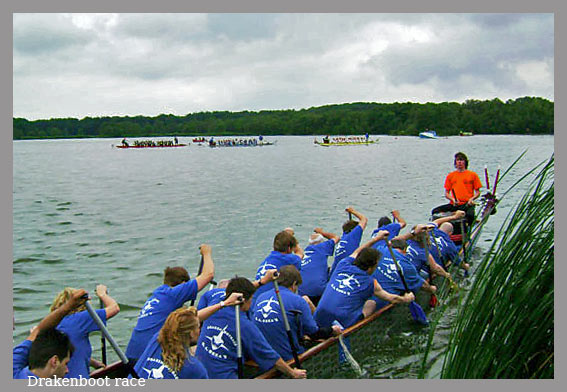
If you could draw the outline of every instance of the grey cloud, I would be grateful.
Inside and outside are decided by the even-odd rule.
[[[45,54],[49,53],[50,55],[57,51],[79,46],[83,46],[96,39],[92,34],[86,31],[78,29],[69,20],[58,15],[54,18],[46,18],[40,15],[14,14],[14,20],[13,39],[14,51],[24,55]]]

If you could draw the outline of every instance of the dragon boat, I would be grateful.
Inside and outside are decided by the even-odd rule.
[[[375,354],[377,347],[376,343],[377,337],[384,335],[384,331],[393,329],[413,321],[407,306],[388,304],[375,312],[346,329],[341,334],[342,339],[348,338],[350,354],[360,358]],[[348,362],[341,358],[341,339],[337,336],[333,336],[325,340],[313,342],[309,341],[304,342],[305,351],[298,356],[302,368],[306,370],[309,378],[316,379],[323,379],[332,378],[343,371]],[[489,190],[483,194],[480,200],[480,212],[471,228],[465,228],[465,234],[460,236],[460,255],[465,257],[470,254],[480,237],[483,228],[490,216],[494,214],[499,200],[495,196],[499,173],[498,171],[492,192]],[[129,377],[129,365],[124,359],[94,371],[89,375],[93,378],[120,378]],[[270,379],[275,378],[285,378],[286,376],[274,368],[262,373],[254,361],[249,360],[244,363],[244,378]],[[423,307],[428,307],[432,298],[430,294],[420,290],[416,296],[416,302]],[[294,358],[287,361],[288,365],[294,366]],[[434,280],[435,285],[441,286],[442,281]]]
[[[315,140],[313,144],[319,145],[324,147],[335,146],[339,146],[360,145],[367,145],[374,144],[378,143],[378,139],[372,140],[369,139],[368,141],[339,141],[335,142],[331,141],[328,142]]]
[[[186,144],[173,144],[171,145],[117,145],[114,147],[121,149],[131,149],[150,148],[165,148],[180,147],[184,147],[188,145]]]

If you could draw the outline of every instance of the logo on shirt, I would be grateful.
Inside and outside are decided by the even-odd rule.
[[[152,298],[147,301],[141,311],[138,318],[140,319],[149,316],[153,314],[154,313],[150,311],[155,308],[151,305],[154,304],[159,304],[160,300],[156,298]]]
[[[336,255],[340,255],[346,251],[346,246],[348,242],[345,240],[340,240],[337,245],[337,247],[335,253]]]
[[[220,327],[212,325],[207,326],[207,333],[209,332],[208,330],[218,331],[218,333],[205,337],[208,341],[209,345],[208,347],[205,340],[201,341],[201,345],[206,352],[210,355],[216,358],[224,359],[228,359],[228,355],[229,349],[225,344],[225,337],[228,337],[229,341],[236,347],[236,340],[226,331],[228,326],[229,325],[225,325],[222,329]]]
[[[315,252],[311,250],[304,252],[304,257],[301,261],[301,266],[303,267],[311,263],[311,255]]]
[[[396,266],[393,263],[393,260],[389,260],[393,264],[380,263],[378,267],[384,276],[392,281],[396,281],[398,277],[398,274]],[[384,258],[384,261],[388,260],[387,258]]]
[[[339,273],[335,281],[331,283],[331,287],[336,291],[343,294],[350,296],[355,288],[361,286],[357,279],[353,276],[355,274]]]
[[[273,269],[277,269],[276,265],[267,263],[262,265],[261,265],[257,271],[256,278],[257,279],[259,279],[265,275],[267,270]]]
[[[175,379],[178,379],[178,375],[173,371],[166,366],[160,359],[152,358],[147,358],[146,366],[153,364],[158,365],[160,367],[147,369],[146,367],[141,368],[148,373],[148,379],[164,379],[164,373],[163,375],[164,369],[168,371],[172,374]]]
[[[280,312],[272,308],[272,305],[278,303],[273,296],[266,300],[257,303],[256,307],[255,320],[261,323],[269,323],[278,322],[279,320],[277,317],[269,317],[273,314],[277,316]],[[258,317],[259,314],[263,317]]]

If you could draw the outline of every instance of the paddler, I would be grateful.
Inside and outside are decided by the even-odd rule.
[[[303,257],[303,251],[299,245],[297,240],[289,231],[289,228],[280,232],[274,237],[273,245],[273,249],[270,253],[258,267],[255,280],[260,281],[267,271],[271,269],[279,270],[283,265],[293,265],[299,270],[301,270],[301,260]],[[257,297],[262,293],[274,287],[272,282],[270,282],[265,285],[260,286],[254,295],[252,306],[253,309]]]
[[[310,306],[303,297],[297,294],[299,286],[302,282],[302,277],[298,270],[292,265],[281,266],[277,280],[282,300],[289,324],[294,346],[298,355],[305,349],[299,344],[305,334],[314,340],[328,338],[332,335],[341,334],[338,326],[320,328],[313,318]],[[283,320],[279,301],[275,288],[264,293],[259,296],[254,309],[253,320],[256,325],[273,349],[286,361],[293,358],[293,354]]]
[[[203,258],[203,265],[202,272],[191,280],[186,269],[182,267],[167,267],[164,272],[164,279],[163,284],[154,290],[152,294],[146,301],[138,316],[137,323],[133,331],[125,353],[127,358],[133,362],[137,360],[154,334],[158,332],[171,312],[182,306],[187,301],[196,299],[197,293],[211,282],[214,276],[214,266],[212,256],[212,248],[206,244],[200,245],[200,252]]]
[[[73,351],[73,345],[67,335],[55,328],[65,316],[84,304],[86,291],[81,289],[74,291],[66,302],[45,316],[37,326],[32,328],[28,337],[13,349],[13,379],[30,379],[35,378],[63,378],[69,370],[67,366]]]
[[[383,289],[377,281],[372,276],[377,267],[378,261],[382,256],[380,252],[371,246],[377,242],[388,237],[388,231],[381,231],[378,235],[359,247],[348,257],[341,260],[338,264],[328,283],[315,312],[314,317],[318,325],[322,327],[330,327],[335,320],[346,329],[370,314],[365,313],[363,308],[365,304],[373,295],[385,301],[393,303],[410,302],[416,298],[412,293],[406,293],[402,296],[390,293]]]
[[[348,221],[343,224],[342,228],[343,232],[335,250],[335,258],[329,274],[331,276],[339,262],[354,252],[359,247],[364,229],[366,228],[368,220],[366,216],[352,208],[354,207],[349,206],[345,210],[349,215],[349,217],[353,215],[359,219],[358,222],[350,218]]]
[[[226,288],[226,297],[234,293],[241,293],[244,301],[240,306],[239,313],[239,322],[240,330],[237,332],[236,312],[233,307],[228,308],[222,303],[222,309],[206,319],[202,326],[195,354],[207,370],[209,378],[216,379],[233,379],[238,378],[238,347],[242,348],[242,360],[253,359],[259,366],[260,370],[264,372],[274,367],[288,376],[294,378],[306,378],[306,370],[291,368],[270,345],[256,326],[247,316],[246,312],[250,309],[252,298],[256,289],[251,281],[243,277],[232,278]],[[237,342],[238,334],[241,338],[241,346]]]

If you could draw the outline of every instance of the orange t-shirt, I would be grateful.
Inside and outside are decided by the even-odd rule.
[[[482,185],[478,176],[475,172],[467,170],[462,172],[456,171],[451,172],[446,178],[444,188],[451,193],[451,189],[453,189],[456,195],[459,204],[464,204],[474,195],[474,191],[480,189]]]

